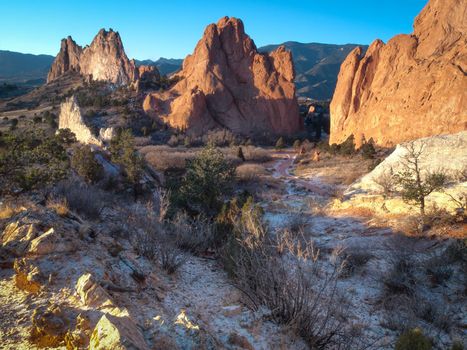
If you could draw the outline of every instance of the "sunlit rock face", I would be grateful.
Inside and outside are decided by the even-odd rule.
[[[86,144],[91,144],[99,146],[102,146],[102,141],[93,135],[90,128],[85,124],[80,108],[74,95],[61,104],[59,119],[59,129],[68,129],[75,134],[77,141]],[[103,131],[104,135],[108,136],[109,132],[107,131]]]
[[[238,19],[225,17],[207,27],[202,38],[198,43],[193,54],[188,56],[184,61],[182,70],[175,77],[180,80],[169,91],[147,95],[143,106],[145,110],[175,128],[183,129],[192,134],[200,134],[207,130],[217,127],[227,128],[236,133],[245,134],[265,133],[274,134],[292,134],[301,130],[302,126],[299,116],[298,105],[295,95],[294,70],[291,54],[282,47],[268,54],[259,53],[252,39],[245,33],[242,21]]]
[[[430,0],[415,21],[413,35],[397,35],[386,44],[377,39],[363,56],[359,47],[351,52],[341,67],[337,85],[331,105],[331,130],[330,143],[340,143],[353,133],[359,146],[364,138],[373,138],[376,143],[383,146],[392,146],[401,142],[428,136],[458,132],[467,129],[467,3],[463,0]]]
[[[138,80],[140,71],[135,65],[134,60],[129,60],[125,52],[119,33],[115,32],[111,29],[108,31],[101,29],[95,37],[90,45],[83,48],[76,44],[71,37],[62,40],[61,48],[59,53],[55,59],[49,72],[47,82],[53,81],[69,71],[74,71],[78,72],[82,75],[93,80],[105,81],[119,85],[127,85]],[[158,71],[156,75],[151,68],[154,75],[158,77]],[[141,71],[147,73],[148,69]]]

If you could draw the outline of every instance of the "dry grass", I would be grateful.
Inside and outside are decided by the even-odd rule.
[[[221,150],[228,159],[238,159],[237,155],[239,147],[241,147],[245,160],[249,162],[264,163],[272,160],[271,153],[269,150],[260,147],[250,146],[235,146],[227,148],[221,148]]]
[[[70,210],[66,199],[62,197],[60,198],[52,198],[48,199],[47,204],[46,204],[48,208],[53,210],[60,216],[64,217],[68,215]]]
[[[186,167],[187,160],[191,160],[195,158],[197,151],[193,149],[172,148],[167,146],[146,146],[141,149],[140,152],[144,157],[147,162],[156,169],[160,171],[183,169]]]
[[[5,204],[0,207],[0,220],[3,220],[11,218],[14,215],[19,212],[18,211],[17,208],[12,206],[9,204]]]
[[[267,174],[266,170],[263,165],[255,164],[243,164],[239,166],[238,166],[236,170],[236,174],[238,178],[240,181],[249,182],[258,180],[258,178]]]

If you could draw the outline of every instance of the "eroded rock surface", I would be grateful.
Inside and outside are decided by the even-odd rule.
[[[147,96],[143,106],[145,111],[159,118],[172,127],[185,130],[192,134],[198,135],[207,130],[217,127],[227,128],[236,133],[245,134],[267,133],[272,134],[292,134],[300,130],[302,126],[298,111],[298,104],[295,96],[294,71],[291,53],[281,47],[268,54],[259,53],[252,39],[245,33],[242,21],[238,19],[225,17],[207,27],[202,38],[198,43],[192,55],[186,57],[182,70],[175,76],[179,81],[168,91],[161,93],[152,93]]]
[[[159,80],[159,74],[157,68],[144,66],[137,67],[134,61],[129,59],[126,54],[119,33],[112,30],[101,29],[95,37],[90,45],[83,48],[77,44],[70,36],[62,41],[61,48],[52,65],[47,78],[48,83],[71,71],[79,73],[85,77],[93,80],[106,81],[118,85],[127,85],[137,82],[141,79],[145,81],[150,80]]]
[[[331,105],[331,128],[330,143],[342,143],[349,135],[354,134],[357,145],[361,145],[363,136],[367,139],[373,138],[376,143],[383,146],[393,146],[401,142],[428,136],[453,133],[467,129],[467,3],[462,0],[430,0],[415,21],[413,35],[397,35],[386,44],[379,40],[374,41],[363,57],[360,47],[353,50],[341,66],[337,85]]]

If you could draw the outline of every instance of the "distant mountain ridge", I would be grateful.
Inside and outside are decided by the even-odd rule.
[[[54,56],[48,55],[37,55],[20,53],[4,50],[0,50],[0,81],[6,81],[20,83],[32,80],[36,80],[45,81],[49,69],[54,59]]]
[[[356,47],[361,46],[364,53],[368,47],[367,45],[349,44],[342,45],[315,43],[303,43],[291,41],[281,44],[273,45],[269,45],[259,48],[259,51],[268,52],[275,50],[278,46],[283,45],[292,52],[296,75],[295,82],[298,96],[309,97],[318,100],[326,100],[332,98],[337,83],[337,79],[341,65],[350,52]]]
[[[135,60],[136,64],[139,65],[146,65],[153,66],[157,67],[157,68],[161,74],[162,75],[169,75],[179,70],[181,67],[183,63],[183,59],[164,58],[162,57],[155,61],[149,59],[145,60]]]

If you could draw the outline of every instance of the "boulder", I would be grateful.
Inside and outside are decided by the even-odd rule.
[[[15,256],[23,256],[28,249],[31,240],[33,240],[38,234],[37,228],[35,224],[23,224],[17,221],[15,221],[7,225],[1,237],[1,241],[2,247],[7,251]]]
[[[24,258],[16,259],[14,263],[15,276],[14,277],[16,287],[27,292],[35,294],[41,291],[42,282],[45,278],[38,267],[33,264],[28,260]]]
[[[41,306],[34,310],[32,318],[31,340],[40,347],[57,347],[62,343],[69,328],[70,322],[66,315],[62,312],[60,308],[55,306],[47,307],[49,306]]]
[[[97,283],[95,281],[90,273],[88,273],[81,276],[78,280],[76,286],[76,290],[83,304],[89,307],[96,308],[104,308],[108,307],[112,308],[116,307],[111,296]]]
[[[143,107],[146,112],[172,127],[186,131],[193,135],[200,135],[209,129],[218,128],[226,128],[236,133],[247,135],[264,134],[285,134],[290,135],[303,129],[295,96],[294,69],[291,54],[281,46],[271,53],[259,53],[251,38],[245,33],[242,20],[234,18],[224,17],[216,24],[212,24],[207,27],[202,38],[198,43],[193,53],[184,60],[182,70],[173,77],[177,82],[169,91],[152,93],[146,96]]]
[[[33,255],[45,255],[53,253],[63,253],[70,252],[76,250],[76,245],[70,240],[66,240],[58,233],[53,229],[55,228],[51,228],[44,233],[43,233],[36,238],[31,241],[28,252]]]
[[[110,349],[117,350],[149,350],[149,348],[140,332],[130,318],[126,317],[117,317],[107,314],[102,316],[93,331],[91,337],[89,345],[89,350],[106,350]]]
[[[397,35],[386,44],[376,39],[363,56],[361,47],[354,49],[342,64],[335,92],[331,104],[331,126],[330,143],[343,143],[351,134],[355,136],[357,146],[361,145],[364,139],[373,138],[376,144],[391,147],[402,142],[433,135],[450,134],[467,129],[467,20],[467,3],[462,0],[430,0],[415,21],[414,32],[410,35]]]

